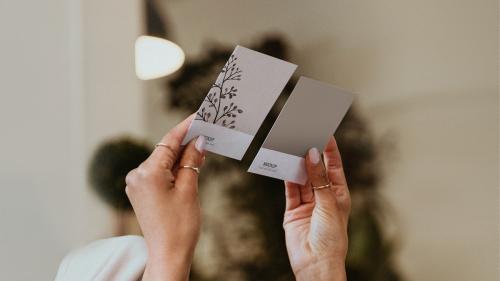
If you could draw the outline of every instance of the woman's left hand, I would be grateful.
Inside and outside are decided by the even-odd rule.
[[[348,244],[347,227],[351,204],[349,192],[340,154],[335,140],[332,136],[322,156],[317,149],[310,149],[306,157],[306,166],[308,181],[304,186],[289,182],[285,182],[286,194],[286,208],[284,218],[284,225],[286,244],[291,266],[297,281],[306,280],[346,280],[345,262]],[[321,161],[324,156],[325,163]]]
[[[126,178],[126,192],[130,200],[142,231],[148,248],[148,260],[142,280],[188,280],[194,249],[199,238],[201,221],[200,208],[198,197],[198,174],[195,169],[187,168],[181,166],[199,167],[203,164],[205,139],[202,135],[189,143],[182,152],[181,143],[194,116],[191,115],[166,134],[148,159],[137,168],[131,171]]]

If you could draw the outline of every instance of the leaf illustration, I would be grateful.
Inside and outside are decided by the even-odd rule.
[[[204,101],[203,100],[204,106],[200,107],[199,113],[197,113],[197,120],[202,120],[209,123],[218,124],[224,127],[230,126],[229,128],[234,129],[235,127],[237,115],[243,113],[243,110],[232,102],[228,105],[225,101],[236,96],[238,91],[236,82],[241,80],[243,71],[240,68],[237,63],[238,59],[234,54],[232,54],[217,77],[216,82],[212,86]]]

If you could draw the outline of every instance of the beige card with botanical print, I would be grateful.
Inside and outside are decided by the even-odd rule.
[[[206,150],[235,159],[241,160],[266,116],[295,70],[296,65],[249,49],[237,46],[215,81],[196,114],[196,118],[192,123],[183,142],[184,145],[195,136],[202,135],[206,137],[207,141]]]

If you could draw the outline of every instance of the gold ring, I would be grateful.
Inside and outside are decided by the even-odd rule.
[[[200,169],[198,167],[188,166],[190,165],[186,165],[178,167],[181,168],[185,168],[190,169],[194,171],[198,174],[200,173]]]
[[[167,144],[163,143],[159,142],[161,143],[158,143],[154,146],[156,147],[161,146],[165,147],[170,148]]]
[[[311,182],[311,185],[312,189],[314,190],[318,190],[331,187],[331,182],[327,183],[329,184],[318,186],[313,186]]]

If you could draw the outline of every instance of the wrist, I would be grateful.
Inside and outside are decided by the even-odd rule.
[[[296,271],[294,269],[294,273],[297,281],[307,281],[314,280],[321,281],[325,280],[332,281],[347,281],[346,275],[345,264],[344,260],[338,261],[334,261],[330,259],[324,259],[322,260],[316,261]]]
[[[153,280],[158,281],[162,280],[169,281],[186,281],[189,279],[189,275],[191,266],[192,256],[179,254],[180,255],[170,255],[156,254],[152,253],[148,255],[148,259],[145,270],[144,275],[142,280]]]

